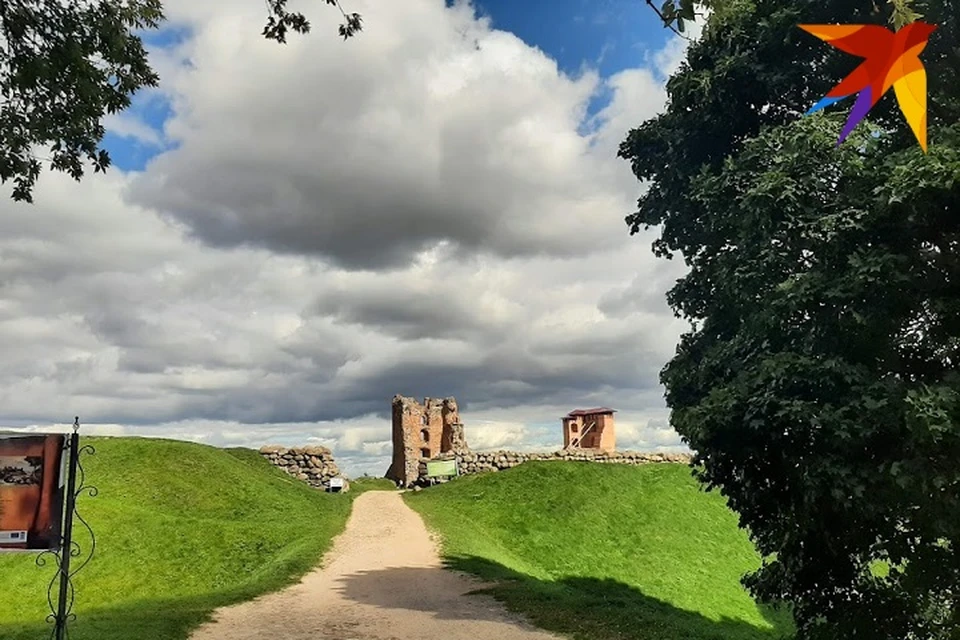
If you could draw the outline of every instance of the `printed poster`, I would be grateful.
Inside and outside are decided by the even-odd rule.
[[[59,548],[64,493],[63,470],[65,437],[61,434],[41,435],[0,432],[0,551],[55,550]]]

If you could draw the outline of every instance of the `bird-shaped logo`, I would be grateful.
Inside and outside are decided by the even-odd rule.
[[[901,110],[925,154],[927,150],[927,75],[919,56],[936,26],[918,21],[904,26],[895,33],[886,27],[875,25],[823,25],[801,24],[800,28],[841,50],[865,59],[858,67],[839,83],[808,111],[807,116],[855,93],[859,94],[837,143],[838,147],[892,86]]]

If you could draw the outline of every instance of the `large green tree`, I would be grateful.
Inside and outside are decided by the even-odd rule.
[[[960,639],[960,127],[960,4],[955,0],[920,0],[882,4],[857,0],[715,0],[703,34],[668,84],[669,103],[665,113],[630,132],[619,151],[648,188],[627,221],[632,233],[653,226],[661,231],[653,249],[659,256],[681,255],[691,270],[667,295],[673,309],[693,324],[662,374],[674,427],[697,453],[697,473],[708,488],[719,488],[767,559],[744,583],[762,600],[789,604],[802,639]],[[890,92],[844,144],[835,145],[853,99],[806,118],[803,114],[860,62],[798,29],[798,23],[901,24],[920,17],[938,26],[921,56],[929,77],[929,153],[923,154]]]
[[[110,164],[109,154],[101,145],[105,132],[102,122],[104,116],[127,108],[137,90],[158,85],[159,78],[150,65],[139,31],[158,28],[164,18],[160,0],[0,0],[0,183],[13,182],[12,199],[29,202],[44,159],[49,161],[51,169],[66,172],[79,181],[83,177],[85,163],[91,162],[96,172],[105,171]],[[267,0],[267,20],[262,36],[284,44],[288,32],[308,33],[311,24],[303,14],[287,9],[287,0]],[[325,4],[338,9],[345,18],[338,31],[345,39],[361,30],[361,16],[343,10],[338,0],[324,0]]]

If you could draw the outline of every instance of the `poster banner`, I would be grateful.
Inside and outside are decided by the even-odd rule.
[[[60,544],[62,512],[64,496],[63,471],[65,436],[61,434],[29,434],[0,432],[0,552],[34,550],[57,550]]]
[[[431,461],[427,462],[427,476],[431,478],[438,477],[452,477],[458,475],[456,461],[454,460],[447,460],[443,461]]]

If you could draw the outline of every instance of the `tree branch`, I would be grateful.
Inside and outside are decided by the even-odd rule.
[[[668,28],[680,37],[690,42],[690,38],[678,31],[671,21],[668,21],[659,8],[658,9],[652,0],[645,0],[646,4],[650,6],[658,16],[667,28]]]

